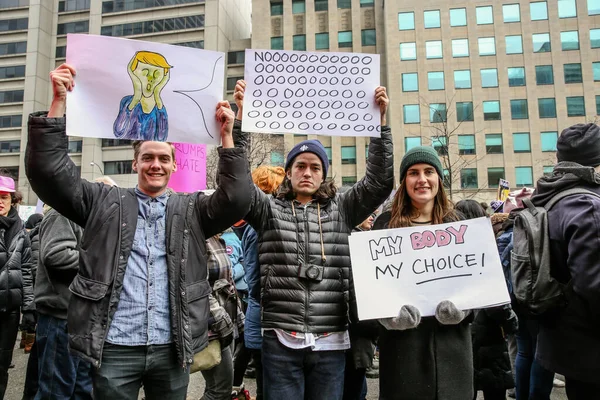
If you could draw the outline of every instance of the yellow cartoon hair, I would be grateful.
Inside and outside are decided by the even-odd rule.
[[[167,60],[160,54],[152,52],[146,51],[140,51],[136,53],[135,58],[131,66],[131,71],[133,71],[137,68],[138,62],[142,62],[151,65],[159,67],[163,67],[166,75],[172,66],[168,64]]]

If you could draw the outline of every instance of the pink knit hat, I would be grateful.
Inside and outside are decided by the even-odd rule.
[[[4,176],[0,176],[0,192],[7,192],[11,193],[15,192],[15,183],[13,179],[9,177]]]
[[[503,211],[505,213],[510,213],[510,211],[516,208],[523,208],[523,200],[531,197],[535,189],[525,187],[520,190],[509,193],[509,197],[505,200]]]

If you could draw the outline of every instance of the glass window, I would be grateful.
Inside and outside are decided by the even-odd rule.
[[[548,85],[554,83],[553,78],[553,65],[543,65],[535,67],[536,71],[536,81],[537,85]]]
[[[501,134],[486,134],[486,154],[503,154],[503,143]]]
[[[274,150],[270,152],[270,164],[274,166],[284,166],[284,158],[283,153],[279,151]]]
[[[428,89],[431,90],[444,90],[444,72],[428,72]]]
[[[133,173],[131,160],[124,161],[116,161],[104,162],[104,166],[103,170],[106,175],[112,175],[131,174]]]
[[[292,13],[295,14],[301,14],[305,13],[305,1],[303,0],[293,0],[292,3]]]
[[[406,43],[401,43],[400,46],[400,59],[404,61],[405,60],[416,60],[416,43],[414,42],[408,42]]]
[[[0,32],[12,31],[19,30],[24,30],[28,28],[28,18],[20,18],[18,19],[14,19],[0,20]]]
[[[237,81],[245,78],[242,76],[239,77],[229,77],[227,78],[226,87],[227,91],[234,91]]]
[[[159,32],[188,29],[195,29],[204,27],[205,17],[204,14],[181,17],[146,21],[108,26],[103,26],[101,29],[101,34],[107,36],[124,36],[155,33]],[[79,21],[86,23],[85,30],[87,33],[87,21]]]
[[[0,79],[5,79],[20,78],[25,76],[25,65],[19,65],[21,66],[16,66],[0,67]]]
[[[594,81],[600,81],[600,62],[593,62],[592,65],[593,69],[593,73]]]
[[[360,0],[360,6],[363,7],[370,7],[374,6],[374,0]]]
[[[549,177],[553,175],[553,172],[554,166],[543,166],[543,175],[547,177]]]
[[[481,75],[482,87],[485,88],[496,87],[498,86],[498,82],[497,69],[493,68],[489,69],[481,69]]]
[[[487,169],[487,172],[488,188],[497,188],[501,179],[504,179],[505,175],[504,168],[502,167],[491,167]]]
[[[19,140],[16,140],[12,141],[4,141],[0,142],[0,153],[19,153],[20,151],[20,142]]]
[[[516,187],[519,188],[529,186],[533,186],[533,171],[532,167],[515,167],[516,183]]]
[[[563,51],[570,50],[579,50],[579,44],[578,31],[566,31],[560,33],[561,39],[561,46]]]
[[[271,40],[271,49],[278,50],[283,50],[283,37],[272,37]]]
[[[341,48],[345,48],[352,47],[352,31],[340,31],[342,32],[338,32],[338,47]]]
[[[478,189],[477,174],[477,168],[464,168],[460,172],[461,189]]]
[[[466,26],[467,24],[466,13],[466,9],[464,8],[459,8],[455,9],[450,9],[450,26],[454,27],[461,26]]]
[[[551,48],[550,33],[540,33],[532,35],[533,45],[533,52],[536,53],[551,52]]]
[[[327,32],[323,33],[316,33],[315,36],[315,47],[317,50],[328,49],[329,49],[329,34],[330,33]]]
[[[519,4],[507,4],[503,5],[503,19],[505,23],[518,22],[520,22],[520,11]]]
[[[0,91],[0,103],[4,103],[23,102],[24,90],[10,90],[6,91]]]
[[[426,58],[429,59],[434,59],[441,58],[443,57],[442,48],[442,41],[427,41],[426,44]]]
[[[557,0],[558,4],[558,12],[559,18],[566,18],[575,17],[577,16],[576,1],[577,0]]]
[[[232,52],[228,52],[228,64],[244,64],[245,60],[245,51],[230,51]]]
[[[501,118],[500,107],[500,103],[501,102],[493,100],[495,101],[484,101],[483,104],[483,108],[484,120],[488,121],[489,120],[500,120]]]
[[[22,42],[4,43],[0,43],[0,56],[5,55],[26,53],[27,49],[27,43],[28,42],[24,41]]]
[[[582,83],[582,71],[580,63],[573,63],[571,64],[564,64],[564,77],[565,83]]]
[[[530,135],[526,131],[522,133],[513,133],[513,147],[515,153],[527,153],[531,152],[530,139]]]
[[[328,158],[330,165],[332,162],[332,151],[331,147],[324,147],[326,154]]]
[[[357,177],[355,176],[351,176],[353,177],[342,177],[342,186],[350,186],[354,185],[357,181]]]
[[[452,53],[453,57],[467,57],[469,56],[469,52],[468,39],[453,39],[452,42]]]
[[[556,148],[558,136],[558,132],[554,131],[549,131],[551,132],[541,132],[541,148],[542,152],[554,152],[557,150]]]
[[[600,29],[590,29],[590,36],[591,48],[600,48]]]
[[[402,90],[403,92],[407,92],[418,91],[418,74],[416,73],[403,73],[402,76]]]
[[[361,38],[362,46],[372,46],[376,45],[376,30],[374,29],[365,29],[361,31]]]
[[[343,9],[347,9],[351,8],[351,0],[337,0],[337,4],[338,8]]]
[[[584,96],[574,96],[566,98],[567,102],[567,114],[569,117],[574,116],[585,116],[585,111]]]
[[[131,140],[121,139],[102,139],[102,147],[108,147],[127,146],[131,146],[132,142]]]
[[[588,10],[588,15],[599,15],[600,13],[600,0],[587,0]]]
[[[419,105],[417,104],[409,104],[403,106],[403,111],[404,123],[407,124],[420,123],[420,116]]]
[[[475,135],[458,135],[458,139],[459,155],[471,155],[476,154],[475,139]]]
[[[398,22],[399,30],[413,30],[415,29],[414,20],[414,12],[403,12],[398,14]]]
[[[407,152],[412,149],[412,148],[417,147],[422,145],[421,137],[405,137],[405,152]]]
[[[522,40],[522,39],[521,35],[510,35],[512,36],[507,36],[505,37],[506,45],[506,54],[519,54],[523,53]]]
[[[444,156],[448,154],[447,141],[445,136],[437,136],[439,137],[433,136],[435,137],[431,137],[431,140],[432,146],[437,152],[439,156]]]
[[[548,20],[547,3],[546,1],[541,1],[539,2],[534,2],[530,3],[530,11],[531,19],[532,21],[543,20]]]
[[[512,100],[510,101],[511,107],[511,113],[512,119],[528,119],[528,107],[527,100],[525,99],[521,99],[517,100]]]
[[[70,33],[87,33],[89,30],[89,21],[75,21],[77,22],[62,23],[57,25],[57,35],[62,35]]]
[[[538,100],[539,118],[556,118],[556,107],[555,98],[540,98]]]
[[[430,111],[430,122],[435,123],[443,122],[447,121],[447,115],[446,104],[444,103],[433,103],[429,105]]]
[[[22,115],[3,115],[5,116],[0,116],[0,128],[4,128],[21,127],[22,123]]]
[[[440,11],[438,10],[432,10],[428,11],[424,11],[424,26],[426,29],[429,28],[439,28],[440,26]]]
[[[186,42],[175,43],[175,45],[187,47],[202,49],[204,49],[204,41],[202,40],[198,41],[194,41]]]
[[[315,0],[314,4],[315,8],[315,11],[327,11],[328,9],[328,0]]]
[[[341,146],[341,158],[342,164],[356,164],[356,147],[354,146]]]
[[[508,75],[509,86],[512,87],[521,86],[525,86],[526,84],[525,71],[525,67],[512,67],[507,69]]]
[[[278,2],[271,1],[270,5],[271,13],[272,16],[283,15],[283,2],[280,1]]]
[[[81,153],[82,151],[82,140],[72,140],[68,141],[68,153]]]
[[[480,25],[489,24],[493,24],[493,10],[492,6],[479,6],[481,7],[476,7],[476,16],[477,24]]]
[[[473,103],[471,102],[458,102],[456,103],[457,115],[457,122],[472,121],[473,121]]]
[[[471,88],[471,74],[470,70],[457,70],[455,71],[454,72],[454,76],[455,88],[458,89],[466,89]]]
[[[596,95],[596,115],[600,115],[600,95]]]
[[[294,35],[293,38],[293,50],[300,51],[305,51],[306,49],[306,35]]]
[[[483,38],[478,38],[479,51],[479,55],[482,56],[494,55],[496,54],[495,43],[495,38],[493,37],[487,37]]]

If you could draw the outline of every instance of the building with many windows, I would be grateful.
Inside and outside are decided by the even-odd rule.
[[[86,33],[159,42],[226,52],[249,46],[251,19],[251,0],[0,0],[0,173],[11,174],[18,182],[18,186],[24,195],[24,202],[31,204],[38,198],[29,187],[23,165],[27,137],[26,120],[30,112],[48,109],[52,97],[48,75],[52,68],[66,61],[66,34],[71,33]],[[129,142],[109,139],[80,138],[70,137],[69,153],[85,179],[92,179],[102,174],[111,175],[120,186],[134,186],[138,180],[131,170],[132,151]],[[239,63],[234,59],[226,68],[228,74],[239,75]]]

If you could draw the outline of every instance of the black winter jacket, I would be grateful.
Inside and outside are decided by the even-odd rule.
[[[35,310],[35,305],[33,302],[33,280],[31,260],[31,247],[28,232],[23,228],[21,219],[17,218],[16,224],[20,224],[20,230],[10,243],[6,244],[4,240],[4,233],[0,234],[0,312],[9,312],[20,309],[23,311],[31,311]]]
[[[246,219],[258,233],[258,248],[261,276],[262,328],[277,328],[289,331],[317,333],[344,331],[348,329],[350,286],[350,258],[348,236],[354,227],[362,222],[387,198],[393,187],[393,145],[390,127],[383,127],[381,137],[371,139],[365,177],[343,194],[338,194],[323,204],[311,202],[303,206],[298,202],[268,196],[255,187],[255,200]],[[300,264],[311,264],[324,267],[322,280],[318,282],[299,277]],[[239,142],[241,133],[237,123],[233,137]],[[322,261],[321,239],[326,260]]]
[[[41,199],[63,215],[84,228],[80,251],[79,271],[70,287],[72,296],[68,312],[68,322],[71,351],[93,363],[96,367],[100,366],[104,341],[118,304],[126,268],[134,237],[137,222],[138,202],[134,189],[127,189],[89,182],[80,178],[73,163],[68,156],[64,118],[48,118],[39,113],[29,116],[29,138],[26,155],[26,172],[31,186]],[[166,240],[172,337],[177,349],[178,362],[183,367],[192,363],[193,355],[207,346],[207,324],[209,316],[208,295],[212,292],[207,277],[205,239],[224,230],[243,217],[248,211],[253,194],[246,155],[242,149],[220,149],[220,187],[210,197],[198,192],[190,195],[171,194],[167,204],[166,227]]]
[[[31,247],[31,260],[32,272],[33,284],[35,288],[35,284],[37,276],[37,269],[38,265],[40,244],[39,239],[39,234],[40,220],[34,228],[29,231],[29,235]]]

